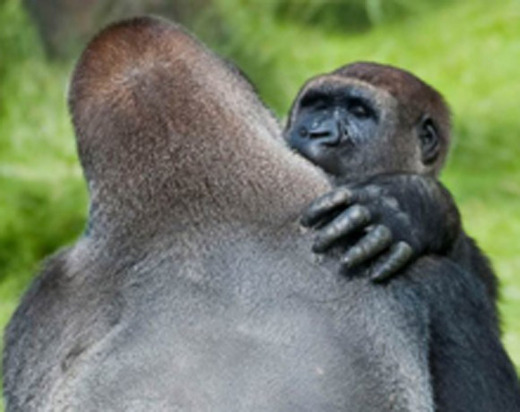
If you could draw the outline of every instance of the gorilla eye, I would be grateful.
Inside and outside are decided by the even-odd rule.
[[[436,127],[433,122],[430,118],[427,118],[422,121],[419,136],[421,143],[421,147],[423,155],[423,161],[426,163],[432,162],[437,156],[439,149],[439,138]]]
[[[320,111],[324,110],[328,108],[328,103],[323,100],[317,100],[313,105],[313,109],[316,111]]]
[[[358,118],[366,118],[370,116],[371,114],[370,110],[367,107],[364,103],[357,101],[353,101],[355,102],[351,102],[348,106],[348,111]]]
[[[329,107],[328,98],[320,93],[309,93],[303,97],[300,103],[300,108],[308,108],[319,111]]]

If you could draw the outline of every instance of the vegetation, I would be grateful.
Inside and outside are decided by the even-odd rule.
[[[520,45],[520,1],[508,0],[491,5],[485,0],[434,1],[392,0],[354,0],[341,2],[272,0],[268,1],[214,0],[214,12],[223,22],[217,36],[205,30],[204,24],[194,24],[193,29],[220,53],[236,61],[256,84],[265,101],[281,116],[287,112],[290,102],[303,82],[311,76],[356,60],[370,60],[389,63],[409,69],[443,92],[453,108],[456,142],[443,180],[454,195],[462,211],[466,228],[492,259],[502,282],[501,308],[505,343],[516,365],[520,368],[520,215],[520,117],[518,113]],[[85,226],[87,195],[76,154],[72,130],[66,108],[66,92],[70,64],[47,62],[35,30],[17,0],[4,0],[0,5],[0,331],[5,326],[21,294],[36,272],[42,259],[78,237]]]

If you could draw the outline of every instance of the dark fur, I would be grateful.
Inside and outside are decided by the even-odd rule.
[[[463,230],[457,208],[450,194],[436,179],[443,166],[450,145],[450,116],[448,108],[441,94],[409,72],[394,67],[371,63],[356,63],[342,67],[327,75],[318,76],[306,83],[293,104],[284,135],[289,144],[315,164],[327,170],[320,162],[334,159],[330,153],[336,149],[347,173],[329,176],[336,186],[346,185],[365,194],[365,203],[374,219],[367,224],[383,224],[391,228],[394,241],[405,240],[415,249],[416,257],[429,255],[428,260],[438,261],[438,280],[423,286],[423,297],[431,304],[430,345],[431,374],[436,398],[436,408],[441,411],[454,410],[520,410],[520,392],[514,370],[498,340],[499,332],[498,318],[496,313],[497,279],[486,257]],[[323,129],[322,124],[328,125],[326,115],[337,116],[332,108],[324,107],[323,99],[315,101],[321,105],[313,112],[305,102],[314,101],[310,96],[335,96],[344,90],[344,99],[329,101],[347,105],[351,95],[356,96],[352,89],[365,91],[373,106],[373,113],[377,113],[376,128],[367,129],[375,134],[356,140],[355,122],[364,123],[365,119],[345,114],[345,119],[334,117],[336,123],[344,121],[348,130],[337,145],[315,146],[311,152],[304,146],[318,143],[330,133],[335,133],[334,126]],[[475,321],[465,312],[452,311],[445,298],[454,299],[454,290],[448,287],[445,273],[464,271],[472,296],[486,290],[488,298],[480,294],[481,302],[464,293],[459,295],[460,304],[485,307],[478,315],[479,320]],[[416,132],[421,121],[426,117],[430,118],[439,133],[439,153],[432,164],[424,164],[416,154],[420,152],[420,140]],[[478,358],[465,352],[465,334],[476,333],[481,340]],[[306,127],[314,121],[320,133],[313,137],[296,135],[298,126]],[[318,224],[318,233],[326,220],[339,222],[343,217],[336,206]],[[339,243],[347,243],[346,250],[355,242],[351,239],[333,234],[337,239],[328,255],[333,260]],[[399,276],[410,276],[410,272],[415,273],[422,264],[420,260],[409,269],[400,271]],[[355,145],[349,146],[344,143],[353,134]],[[329,157],[321,157],[320,149]],[[364,265],[358,272],[367,271]],[[492,366],[501,371],[498,375]]]
[[[8,411],[238,411],[434,411],[432,391],[428,370],[430,303],[422,292],[430,280],[457,293],[468,293],[468,300],[446,296],[445,305],[475,321],[490,308],[472,305],[482,293],[468,287],[465,272],[437,273],[438,262],[424,260],[419,284],[402,278],[387,287],[375,287],[364,279],[348,280],[335,274],[335,268],[314,261],[308,236],[302,235],[297,221],[303,205],[330,188],[321,172],[283,147],[278,126],[247,83],[229,67],[179,28],[154,19],[142,18],[111,26],[94,39],[81,58],[73,78],[70,98],[79,151],[91,194],[90,233],[70,248],[51,258],[23,300],[8,327],[4,357],[4,383]],[[477,354],[484,341],[463,326],[452,333],[464,336],[465,355]],[[491,364],[489,372],[504,373]],[[489,336],[490,344],[499,344],[494,336]]]
[[[362,182],[366,185],[373,183],[389,188],[394,184],[396,193],[392,193],[414,225],[414,230],[423,232],[428,247],[417,252],[446,255],[484,281],[493,305],[497,303],[498,280],[487,258],[472,239],[464,232],[458,210],[450,192],[439,183],[427,177],[437,178],[443,168],[451,142],[450,110],[442,95],[436,90],[408,71],[391,66],[366,62],[348,64],[328,74],[315,77],[305,84],[292,105],[284,136],[289,140],[299,114],[302,100],[310,93],[318,92],[327,93],[336,88],[345,88],[351,86],[361,89],[365,88],[375,95],[374,102],[392,115],[384,115],[379,121],[377,134],[387,136],[381,141],[371,136],[367,139],[376,140],[373,145],[366,144],[367,148],[358,147],[348,153],[347,161],[356,172],[330,177],[336,186],[352,182]],[[430,118],[438,131],[439,143],[438,155],[433,163],[425,164],[416,157],[420,142],[416,134],[418,124],[426,117]],[[396,231],[409,230],[409,228],[396,222],[393,227]],[[311,162],[322,167],[319,160],[310,158]],[[396,239],[405,238],[404,234],[394,233]],[[385,219],[385,223],[394,218],[389,214]],[[397,175],[394,180],[384,175]],[[420,186],[420,191],[414,190],[414,186]],[[413,200],[417,195],[420,200]]]
[[[399,123],[395,128],[396,135],[402,134],[424,116],[431,117],[439,133],[440,143],[439,156],[431,166],[431,169],[422,170],[418,168],[412,172],[430,175],[438,177],[444,166],[451,144],[451,114],[447,103],[443,96],[435,89],[413,74],[405,70],[391,66],[368,62],[360,62],[343,66],[332,73],[348,79],[356,79],[386,91],[392,95],[398,102],[398,113]],[[430,219],[431,223],[425,226],[431,237],[432,246],[427,252],[441,254],[446,254],[458,264],[484,281],[489,296],[495,309],[495,319],[499,322],[496,308],[498,292],[498,279],[492,268],[488,259],[478,247],[475,241],[464,232],[457,208],[450,193],[442,187],[436,196],[440,199],[436,211],[428,208],[424,205],[418,209],[410,197],[411,203],[407,208],[409,216],[415,212],[428,210],[433,213],[429,216],[422,215],[419,220]],[[442,220],[451,222],[448,230],[442,234],[438,229],[444,227]],[[417,140],[412,140],[410,145],[417,144]]]

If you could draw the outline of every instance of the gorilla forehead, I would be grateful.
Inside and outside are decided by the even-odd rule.
[[[358,62],[343,66],[331,73],[345,78],[356,79],[366,82],[377,88],[388,91],[393,96],[406,108],[416,108],[423,113],[427,113],[436,120],[443,136],[449,137],[450,121],[450,111],[447,104],[442,95],[429,85],[408,71],[393,66],[369,62]]]
[[[348,92],[354,94],[358,94],[359,96],[378,100],[387,100],[385,99],[396,100],[390,93],[385,90],[381,90],[377,85],[374,85],[362,79],[348,78],[334,74],[326,74],[312,78],[302,89],[300,93],[300,97],[311,94],[317,91],[328,94],[343,93]]]
[[[290,123],[294,121],[302,104],[305,100],[324,95],[335,97],[342,97],[347,94],[352,97],[358,97],[369,101],[374,108],[380,111],[379,115],[383,118],[390,116],[397,111],[397,107],[399,103],[396,98],[387,91],[360,79],[348,78],[333,74],[325,74],[310,79],[304,86],[299,93],[292,106],[291,110]]]

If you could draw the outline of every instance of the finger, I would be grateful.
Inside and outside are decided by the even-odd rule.
[[[318,198],[310,204],[310,205],[304,212],[300,222],[303,226],[308,227],[313,226],[321,220],[324,215],[341,206],[348,206],[354,202],[354,194],[348,187],[340,187]]]
[[[355,266],[378,255],[391,246],[392,240],[392,234],[389,228],[383,225],[377,225],[370,230],[366,235],[347,251],[341,260],[341,264],[342,268],[347,269]]]
[[[313,251],[316,253],[321,253],[325,251],[334,243],[339,239],[347,235],[353,231],[366,225],[371,219],[370,211],[365,206],[355,205],[343,212],[330,223],[319,230],[313,246]]]
[[[374,282],[380,282],[384,281],[395,274],[405,266],[412,258],[413,254],[413,250],[408,243],[401,241],[392,246],[388,254],[382,259],[382,263],[379,265],[372,271],[371,278]]]

